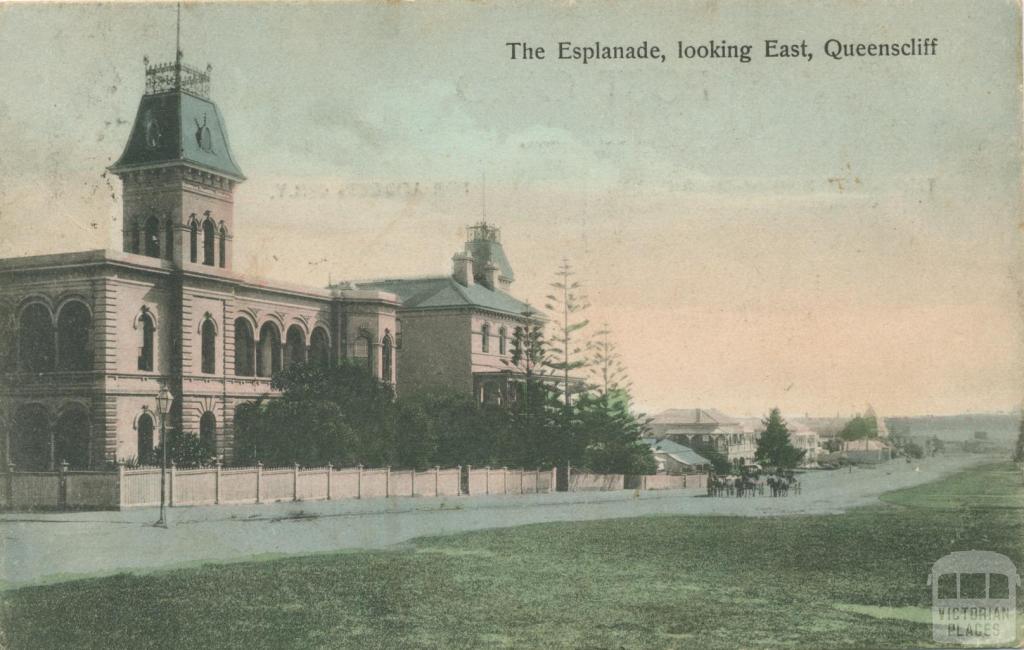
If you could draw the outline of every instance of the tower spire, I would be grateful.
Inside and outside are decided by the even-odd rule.
[[[180,41],[181,37],[181,1],[178,0],[177,5],[176,37],[176,48],[175,59],[176,63],[180,64],[182,59],[182,54]]]

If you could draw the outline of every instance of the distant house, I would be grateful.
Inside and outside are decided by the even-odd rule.
[[[693,409],[670,409],[654,416],[650,425],[652,431],[658,439],[668,439],[686,446],[699,452],[710,449],[722,454],[731,461],[752,462],[756,449],[757,433],[742,425],[740,420],[713,409]]]
[[[866,438],[852,441],[845,441],[843,450],[846,457],[851,461],[868,463],[875,462],[883,462],[891,459],[892,455],[891,447],[886,441],[876,438]]]
[[[703,472],[709,469],[711,464],[708,460],[690,448],[667,439],[661,440],[654,438],[647,438],[642,441],[650,447],[657,466],[657,473],[675,475],[696,473]]]

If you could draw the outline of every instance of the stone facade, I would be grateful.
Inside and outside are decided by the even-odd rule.
[[[234,412],[237,404],[271,393],[270,375],[288,363],[307,360],[330,365],[346,358],[365,363],[369,372],[392,385],[396,379],[397,296],[384,290],[324,289],[292,286],[243,276],[232,271],[234,190],[244,179],[231,155],[222,118],[203,90],[185,83],[187,67],[178,62],[147,70],[147,85],[126,150],[110,170],[121,178],[124,188],[123,251],[91,251],[0,260],[0,300],[7,332],[0,333],[0,343],[7,343],[0,392],[4,458],[21,469],[47,469],[65,460],[73,467],[91,467],[141,455],[161,441],[155,398],[163,385],[175,396],[166,427],[203,437],[227,460],[232,457]]]

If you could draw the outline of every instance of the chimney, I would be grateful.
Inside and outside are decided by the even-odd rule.
[[[474,282],[473,257],[465,253],[457,253],[452,257],[453,265],[453,278],[460,284],[467,287],[472,286]]]
[[[485,264],[480,277],[481,283],[489,289],[493,290],[496,288],[498,275],[498,268],[494,263],[489,262]]]

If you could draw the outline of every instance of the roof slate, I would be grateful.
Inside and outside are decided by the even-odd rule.
[[[423,309],[461,307],[477,307],[521,316],[530,309],[529,305],[498,289],[492,290],[476,283],[466,288],[447,275],[438,277],[405,279],[391,279],[356,283],[359,288],[387,291],[397,294],[403,303],[403,309]]]
[[[179,162],[190,163],[240,181],[245,177],[231,154],[224,120],[214,102],[182,91],[171,91],[163,93],[142,96],[135,121],[125,149],[118,161],[110,168],[114,173],[144,166]]]

